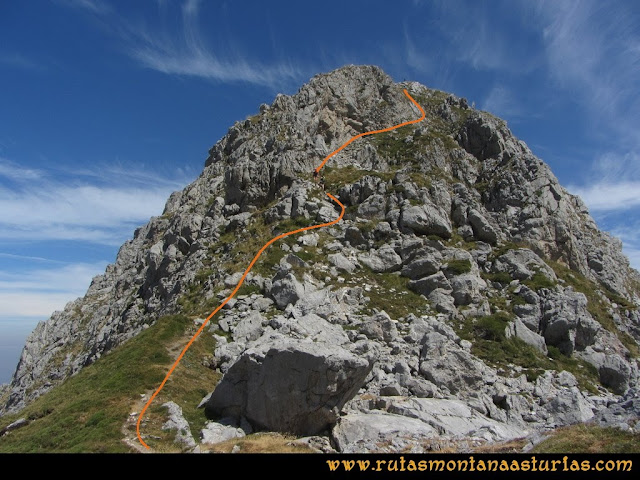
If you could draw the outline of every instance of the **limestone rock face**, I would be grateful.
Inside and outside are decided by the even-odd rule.
[[[589,405],[584,399],[575,386],[570,391],[563,391],[553,398],[549,404],[551,413],[559,420],[559,424],[564,425],[585,422],[593,418],[593,413]]]
[[[287,274],[284,278],[276,280],[273,284],[271,290],[271,294],[278,307],[283,308],[290,304],[295,304],[300,299],[304,297],[304,286],[291,274]]]
[[[482,443],[490,439],[494,441],[506,440],[526,436],[528,432],[525,428],[510,426],[487,417],[457,400],[435,399],[405,399],[398,397],[387,397],[380,400],[385,403],[385,411],[378,410],[350,413],[342,417],[332,432],[332,438],[338,450],[343,453],[355,453],[364,451],[385,453],[398,452],[425,453],[436,447],[454,446],[458,442]]]
[[[419,206],[411,206],[402,211],[401,226],[411,230],[418,234],[422,234],[427,235],[431,234],[440,236],[444,238],[450,238],[452,229],[448,216],[437,207],[433,205],[426,205]]]
[[[518,249],[510,250],[496,259],[494,266],[495,271],[508,273],[513,279],[524,280],[531,278],[535,273],[540,272],[547,278],[552,281],[558,281],[554,273],[539,256],[529,249],[523,248]]]
[[[469,212],[467,217],[475,237],[479,240],[492,244],[496,243],[498,239],[498,234],[494,228],[482,214],[476,210],[472,209]]]
[[[163,430],[176,430],[176,443],[184,444],[187,447],[195,447],[196,445],[195,441],[191,433],[190,426],[182,414],[182,410],[179,405],[172,401],[164,403],[163,406],[168,410],[169,418],[162,426]]]
[[[426,335],[423,341],[423,347],[421,353],[420,372],[425,378],[441,388],[455,394],[461,391],[475,390],[485,385],[494,383],[496,379],[496,372],[473,356],[462,346],[457,343],[460,339],[455,336],[449,336],[434,332]]]
[[[587,299],[583,293],[563,292],[562,294],[549,296],[543,306],[542,328],[546,343],[558,347],[564,354],[571,354],[576,347],[583,349],[591,343],[600,327],[592,318],[587,309]]]
[[[423,295],[427,296],[436,289],[441,289],[452,293],[452,288],[450,283],[442,271],[417,280],[413,280],[409,282],[409,287],[419,293]]]
[[[246,418],[254,428],[293,433],[300,435],[313,435],[322,432],[336,422],[340,410],[347,401],[351,399],[362,385],[372,366],[367,360],[358,357],[339,347],[324,344],[286,340],[281,340],[245,351],[229,369],[209,399],[205,408],[210,417],[225,417]]]
[[[373,271],[377,273],[388,272],[399,270],[402,265],[402,258],[390,247],[384,247],[378,250],[374,250],[359,256],[360,262],[369,267]]]
[[[247,434],[240,428],[224,423],[209,421],[201,431],[201,444],[214,444],[237,438],[242,438]]]
[[[195,327],[235,288],[256,251],[282,233],[335,220],[341,211],[324,193],[331,192],[347,207],[340,223],[286,237],[272,244],[257,261],[237,293],[200,334],[216,341],[214,350],[198,361],[224,375],[205,407],[214,419],[194,441],[214,442],[262,429],[330,435],[338,452],[419,452],[441,448],[464,448],[588,420],[609,424],[638,428],[629,418],[636,410],[640,324],[640,274],[630,268],[619,241],[600,231],[581,200],[564,189],[547,166],[495,116],[472,109],[464,99],[411,82],[397,83],[376,66],[348,66],[314,77],[293,95],[279,95],[249,118],[236,122],[210,150],[200,177],[168,199],[163,214],[137,229],[102,275],[94,278],[85,295],[39,324],[27,340],[10,385],[0,387],[0,414],[16,411],[168,315],[180,314]],[[419,118],[420,114],[403,93],[403,88],[425,109],[426,121],[393,131],[359,138],[328,161],[322,171],[324,191],[311,174],[324,158],[353,136]]]
[[[533,346],[545,354],[547,353],[547,349],[545,339],[540,335],[531,330],[517,317],[507,328],[506,333],[507,338],[511,337],[515,337],[519,338],[528,344]]]
[[[632,387],[619,400],[608,405],[606,409],[599,410],[595,415],[593,421],[603,426],[616,427],[625,430],[630,430],[637,423],[637,419],[640,418],[640,396],[637,387]]]

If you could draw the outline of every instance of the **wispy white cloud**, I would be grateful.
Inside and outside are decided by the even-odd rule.
[[[595,158],[591,166],[590,173],[590,177],[597,182],[605,182],[612,183],[620,181],[622,179],[626,181],[631,180],[640,181],[640,152],[632,151],[620,154],[612,152],[608,152]]]
[[[36,325],[38,321],[46,320],[55,311],[62,310],[68,302],[84,295],[93,277],[104,272],[107,262],[79,263],[58,265],[48,268],[0,270],[0,358],[0,382],[8,380],[15,365],[7,362],[17,362],[17,356],[26,336]],[[57,261],[50,261],[55,264],[61,264]],[[30,256],[29,261],[34,259]]]
[[[59,4],[63,6],[85,10],[95,14],[102,15],[106,14],[111,12],[111,8],[108,4],[103,1],[99,0],[54,0]]]
[[[69,293],[80,295],[85,292],[92,278],[99,272],[104,272],[107,262],[99,262],[94,264],[84,263],[67,264],[55,268],[39,269],[17,272],[10,272],[0,271],[0,291],[4,293],[14,291],[20,292],[29,291],[60,293]]]
[[[39,178],[42,176],[42,172],[37,169],[23,167],[15,163],[1,157],[0,158],[0,177],[4,177],[11,180],[24,181],[34,180]]]
[[[129,224],[120,224],[109,227],[104,227],[100,228],[89,225],[79,226],[75,227],[63,225],[46,225],[41,228],[37,228],[33,226],[17,227],[6,228],[0,224],[0,240],[8,242],[49,241],[77,241],[109,246],[115,247],[120,245],[128,238],[130,238],[135,228],[144,222],[141,222]]]
[[[28,317],[37,316],[48,317],[56,310],[62,310],[68,302],[85,294],[92,278],[96,275],[104,272],[107,262],[100,262],[95,264],[77,263],[51,269],[41,269],[18,272],[14,271],[8,272],[0,271],[0,317]]]
[[[44,65],[24,55],[19,53],[14,52],[12,53],[0,53],[0,67],[5,66],[5,67],[21,69],[22,70],[43,70],[45,69]]]
[[[582,174],[582,184],[568,187],[572,191],[581,196],[600,224],[622,239],[624,251],[635,268],[640,268],[640,156],[640,132],[637,127],[640,121],[640,33],[637,27],[640,22],[640,10],[632,7],[633,3],[614,1],[604,3],[593,0],[587,0],[580,2],[537,1],[530,19],[541,29],[548,74],[560,92],[583,111],[590,133],[604,148],[589,159],[591,165]]]
[[[258,64],[250,64],[244,60],[228,61],[220,60],[211,53],[203,50],[192,50],[172,45],[162,45],[156,43],[143,46],[132,47],[131,55],[148,68],[167,74],[199,77],[222,82],[246,82],[271,87],[275,87],[303,77],[295,67],[287,65],[267,66],[262,66]]]
[[[636,211],[640,206],[640,153],[632,152],[619,155],[612,152],[608,152],[595,158],[592,162],[590,167],[585,175],[585,181],[581,184],[574,184],[567,187],[571,192],[580,196],[585,202],[592,213],[602,215],[625,211],[640,218],[640,214]]]
[[[10,253],[0,252],[0,258],[6,258],[15,260],[26,261],[32,261],[39,262],[60,264],[61,263],[66,263],[61,261],[42,257],[25,255],[9,254]]]
[[[532,43],[529,37],[531,30],[526,19],[522,19],[517,10],[513,8],[513,2],[494,2],[490,4],[473,1],[440,1],[427,2],[433,17],[437,19],[430,26],[440,32],[447,53],[444,57],[444,61],[461,63],[480,71],[489,71],[510,74],[526,74],[538,67],[540,60],[537,55],[533,55]],[[511,25],[518,29],[519,35],[515,37],[505,25]],[[415,6],[420,9],[423,6],[420,1]]]
[[[207,45],[201,33],[199,25],[199,12],[200,2],[196,0],[188,0],[182,6],[182,38],[167,35],[164,31],[151,34],[136,27],[130,34],[128,54],[139,62],[143,66],[166,74],[198,77],[221,82],[245,82],[274,88],[296,82],[309,75],[295,65],[285,62],[280,62],[269,64],[249,60],[241,55],[235,54],[231,59],[215,54]]]
[[[92,168],[77,168],[59,167],[51,171],[57,174],[62,174],[66,178],[70,177],[75,178],[98,185],[125,185],[128,187],[147,187],[152,186],[157,187],[178,188],[182,189],[188,181],[196,175],[195,169],[185,169],[181,167],[175,168],[175,171],[161,173],[157,170],[152,170],[142,167],[133,169],[131,165],[126,165],[118,163],[109,163],[96,166]]]
[[[580,196],[584,200],[591,212],[600,212],[626,210],[640,206],[640,181],[629,182],[609,183],[597,183],[584,187],[568,186],[568,189],[573,193]]]
[[[630,261],[632,267],[640,271],[640,220],[636,220],[625,224],[619,224],[611,230],[611,234],[619,238],[623,243],[623,251]]]
[[[459,31],[459,37],[466,46],[460,59],[472,65],[475,69],[482,70],[502,70],[511,69],[513,64],[505,50],[506,43],[506,39],[500,37],[499,30],[492,28],[485,19],[481,18],[475,29],[470,28],[463,32]]]
[[[630,248],[626,247],[622,249],[625,255],[626,255],[630,262],[631,267],[639,271],[640,271],[640,248]]]
[[[610,152],[599,157],[593,162],[585,183],[581,186],[569,185],[568,190],[578,195],[584,200],[590,211],[601,227],[609,231],[623,242],[623,253],[629,258],[631,266],[640,271],[640,164],[640,155],[635,153],[617,155]]]
[[[26,293],[14,292],[8,293],[2,292],[0,295],[0,310],[3,316],[18,317],[27,316],[39,316],[43,319],[47,318],[55,311],[62,310],[67,303],[75,298],[78,298],[64,293],[36,293],[38,292]]]
[[[489,92],[482,105],[481,104],[481,109],[502,117],[509,118],[513,118],[521,116],[524,112],[517,99],[509,89],[502,85],[495,85]]]
[[[136,23],[119,15],[111,6],[97,0],[56,0],[61,5],[91,12],[102,19],[103,27],[124,41],[124,52],[142,66],[165,74],[189,77],[198,77],[213,81],[229,83],[244,82],[276,89],[286,86],[295,85],[315,72],[311,69],[303,69],[296,63],[282,60],[266,63],[253,59],[241,52],[235,50],[230,43],[224,46],[229,54],[215,52],[206,42],[199,26],[200,8],[201,0],[186,0],[180,3],[180,15],[172,16],[169,11],[172,7],[167,0],[156,1],[161,18],[179,18],[180,26],[177,32],[167,28],[166,22],[162,22],[162,26],[148,26],[153,23],[153,18],[147,18],[145,23]]]
[[[0,190],[0,209],[4,212],[0,222],[0,239],[35,239],[82,240],[108,244],[119,243],[130,236],[134,227],[161,213],[165,202],[172,190],[153,186],[144,189],[108,188],[89,186],[68,187],[60,185],[52,185],[45,189],[35,186],[17,191]]]
[[[604,3],[591,0],[579,2],[538,1],[536,21],[540,21],[549,74],[570,95],[574,96],[606,130],[622,134],[622,140],[631,140],[632,149],[640,145],[640,135],[636,127],[640,118],[640,95],[637,86],[640,81],[640,38],[637,26],[640,19],[640,12],[629,4],[617,1]]]
[[[406,60],[407,65],[419,72],[425,73],[431,71],[431,60],[429,56],[421,52],[420,47],[417,46],[411,36],[405,23],[403,28],[405,48]]]
[[[128,170],[125,176],[113,171],[88,171],[81,175],[66,175],[64,181],[59,181],[47,171],[28,169],[22,170],[14,164],[5,169],[13,179],[28,180],[14,185],[0,187],[0,209],[3,213],[0,219],[0,240],[10,241],[27,240],[31,241],[62,240],[78,240],[108,245],[118,245],[131,236],[134,228],[148,221],[151,216],[160,214],[169,195],[175,190],[183,187],[186,181],[180,182],[178,178],[171,180],[143,171]]]

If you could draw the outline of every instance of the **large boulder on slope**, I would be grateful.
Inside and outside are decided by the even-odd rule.
[[[245,417],[254,429],[292,433],[298,435],[314,435],[324,431],[336,422],[340,410],[358,391],[372,367],[372,363],[347,351],[340,346],[282,338],[259,345],[244,352],[229,369],[212,394],[205,406],[207,416],[211,418],[233,417],[238,418]]]
[[[401,216],[401,226],[409,229],[417,234],[430,235],[436,235],[447,239],[451,237],[452,227],[448,216],[440,209],[436,206],[431,204],[426,204],[422,205],[411,206],[403,210]]]

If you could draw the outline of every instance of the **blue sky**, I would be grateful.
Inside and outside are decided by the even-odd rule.
[[[477,107],[504,118],[513,132],[550,166],[563,185],[584,198],[600,227],[621,238],[634,267],[640,268],[640,107],[640,1],[596,1],[352,1],[297,2],[160,0],[119,1],[81,0],[0,1],[0,382],[9,380],[25,337],[37,322],[85,292],[91,279],[115,259],[118,247],[152,216],[160,214],[167,196],[195,179],[202,169],[208,150],[233,123],[257,112],[260,103],[271,103],[277,92],[292,94],[314,74],[351,64],[377,64],[397,81],[412,80],[465,97]]]

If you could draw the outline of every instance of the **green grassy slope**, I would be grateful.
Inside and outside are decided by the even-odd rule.
[[[0,452],[126,452],[132,450],[123,441],[122,429],[134,407],[141,402],[141,395],[157,388],[173,360],[171,349],[181,348],[195,329],[192,320],[182,315],[162,317],[152,326],[38,399],[18,414],[0,418],[0,430],[18,418],[27,418],[31,423],[0,438]],[[147,443],[162,450],[170,449],[172,433],[161,431],[165,409],[159,406],[165,401],[172,400],[181,405],[186,418],[195,426],[205,424],[204,412],[195,408],[201,398],[215,386],[219,375],[202,365],[201,356],[212,351],[214,341],[210,335],[203,334],[187,354],[169,382],[147,413],[148,419],[142,432],[160,438],[149,438]],[[135,422],[129,422],[130,434],[135,437]]]

